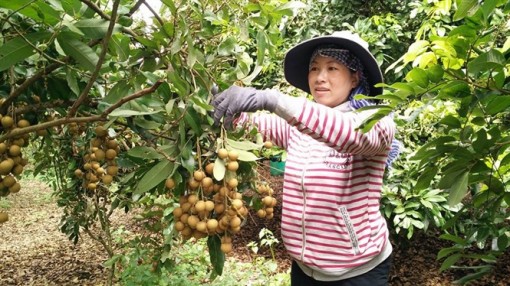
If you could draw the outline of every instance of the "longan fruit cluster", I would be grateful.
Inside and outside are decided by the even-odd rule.
[[[20,192],[21,186],[16,177],[20,176],[28,162],[27,158],[23,158],[22,152],[22,148],[27,146],[29,142],[29,134],[25,134],[17,137],[10,138],[0,143],[0,196],[6,196],[12,193]],[[21,119],[16,122],[11,116],[7,115],[4,116],[0,115],[0,122],[3,132],[7,133],[18,128],[24,128],[30,126],[30,122],[25,119]]]
[[[269,185],[265,184],[261,184],[257,186],[257,192],[260,196],[261,198],[262,206],[257,212],[257,216],[261,218],[272,219],[274,215],[274,207],[276,206],[277,202],[276,198],[274,196],[273,198],[274,191]]]
[[[186,240],[192,237],[199,239],[209,236],[216,235],[221,236],[221,251],[228,254],[232,251],[232,236],[240,232],[242,226],[248,215],[248,209],[244,202],[242,194],[238,190],[239,183],[236,172],[239,169],[238,152],[234,150],[228,151],[222,147],[217,153],[217,157],[223,161],[226,167],[227,172],[221,181],[216,181],[213,177],[214,167],[215,163],[210,162],[205,166],[204,170],[200,169],[194,171],[193,176],[187,181],[187,193],[179,198],[179,207],[175,208],[173,212],[175,222],[174,227],[182,236]],[[166,180],[166,187],[171,189],[176,185],[172,178]]]
[[[106,128],[100,125],[95,128],[95,137],[91,139],[89,148],[83,158],[84,163],[81,170],[80,168],[75,170],[74,174],[79,178],[83,179],[83,188],[91,192],[95,191],[101,186],[107,186],[111,184],[118,173],[118,168],[116,160],[117,156],[120,151],[120,148],[116,140],[108,137],[108,133]]]

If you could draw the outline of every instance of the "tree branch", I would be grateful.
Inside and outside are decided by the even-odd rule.
[[[102,118],[106,118],[109,114],[122,105],[127,102],[151,93],[155,91],[164,81],[160,79],[150,87],[140,90],[132,94],[121,99],[117,102],[112,105],[107,109],[100,115]]]
[[[73,106],[72,106],[67,115],[68,118],[74,116],[79,107],[84,100],[88,97],[90,89],[91,89],[100,72],[103,63],[105,58],[108,51],[108,44],[113,32],[116,22],[117,15],[117,11],[119,6],[120,0],[116,0],[113,5],[111,18],[107,32],[103,40],[102,45],[102,50],[99,56],[99,58],[95,68],[86,86],[81,93],[79,97]],[[84,1],[88,0],[81,0]]]
[[[105,119],[98,115],[93,115],[91,116],[83,117],[65,118],[57,119],[52,121],[41,123],[36,125],[30,126],[23,128],[16,128],[12,130],[4,135],[0,136],[0,143],[11,138],[19,137],[19,136],[39,130],[41,130],[70,123],[75,122],[77,123],[101,121]]]
[[[94,3],[89,0],[79,0],[86,5],[99,15],[102,18],[108,21],[111,21],[111,17],[103,12],[100,7],[99,7]],[[138,36],[131,30],[124,27],[122,27],[121,30],[126,33],[134,37]],[[112,17],[115,19],[117,17],[113,17],[114,16],[112,12]]]

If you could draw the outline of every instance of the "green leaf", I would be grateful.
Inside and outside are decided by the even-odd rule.
[[[460,237],[450,234],[446,233],[446,234],[439,235],[441,239],[445,239],[453,242],[462,246],[466,246],[468,242],[464,239]]]
[[[442,80],[444,73],[444,72],[443,68],[439,65],[434,65],[426,70],[429,80],[434,83],[438,83]]]
[[[237,141],[229,138],[227,138],[225,142],[226,144],[227,150],[233,149],[238,150],[243,150],[247,151],[254,150],[259,150],[263,147],[263,143],[257,144],[250,141],[245,140],[241,141]]]
[[[428,76],[426,71],[420,68],[414,68],[405,77],[407,81],[416,83],[419,87],[425,88],[428,86],[429,82]]]
[[[130,117],[134,116],[147,115],[154,114],[164,111],[162,110],[143,111],[139,111],[127,109],[122,109],[120,108],[115,110],[108,115],[111,117]]]
[[[433,166],[433,167],[425,169],[418,178],[418,179],[415,185],[414,189],[418,191],[421,190],[426,189],[430,187],[432,181],[436,175],[438,171],[439,168],[437,166]]]
[[[450,81],[441,88],[439,94],[440,97],[447,97],[456,98],[463,97],[471,95],[471,91],[468,84],[466,82],[458,80],[453,80],[451,81]]]
[[[172,86],[174,91],[181,97],[185,97],[189,94],[189,90],[190,88],[188,83],[180,77],[180,75],[175,71],[173,71],[168,73],[168,79]]]
[[[94,51],[94,50],[84,43],[73,37],[72,33],[68,33],[62,32],[57,38],[60,45],[65,53],[69,56],[76,60],[81,66],[90,71],[94,71],[96,65],[99,60],[98,55]]]
[[[138,146],[131,148],[127,153],[128,156],[130,156],[144,159],[148,160],[157,159],[162,159],[165,157],[164,156],[156,151],[157,150],[152,147],[142,146]]]
[[[212,265],[215,273],[218,275],[222,275],[225,260],[225,256],[223,252],[221,250],[221,241],[218,235],[213,235],[208,237],[207,243],[209,251],[210,259]]]
[[[239,155],[238,159],[241,161],[251,162],[255,161],[259,159],[256,155],[250,152],[242,150],[238,150]]]
[[[460,120],[455,116],[451,115],[447,115],[439,121],[440,124],[444,124],[450,127],[451,128],[459,128],[462,126]]]
[[[468,183],[469,173],[468,171],[464,171],[456,180],[450,189],[450,193],[448,199],[448,203],[450,206],[454,206],[461,202],[468,190]]]
[[[471,14],[475,12],[474,8],[477,7],[478,1],[479,0],[462,0],[458,6],[457,10],[453,16],[453,21],[458,21],[462,19],[468,15],[469,14]]]
[[[437,257],[437,259],[441,259],[455,252],[459,252],[461,249],[458,247],[447,247],[449,248],[444,248],[439,251]]]
[[[218,55],[221,56],[228,56],[234,53],[236,46],[237,43],[235,39],[231,37],[228,38],[222,42],[220,44],[218,47]]]
[[[476,73],[488,71],[498,68],[503,68],[506,62],[505,57],[501,52],[495,49],[489,51],[480,55],[468,63],[468,71],[473,74],[478,74]]]
[[[131,87],[126,80],[122,80],[118,82],[117,82],[110,90],[106,96],[102,100],[102,101],[110,104],[115,104],[113,103],[117,102],[129,94],[133,91]]]
[[[74,26],[81,30],[85,36],[91,39],[100,39],[104,37],[107,33],[109,25],[109,21],[101,19],[84,19],[74,23]],[[113,31],[112,35],[120,31],[120,25],[116,24]]]
[[[220,181],[224,178],[226,171],[225,161],[223,159],[217,158],[216,159],[214,163],[213,176],[217,181]]]
[[[506,95],[493,95],[495,96],[491,96],[487,104],[486,105],[485,109],[490,115],[494,115],[496,114],[504,111],[510,107],[510,96]]]
[[[49,37],[51,33],[43,32],[37,32],[25,36],[31,43],[27,43],[22,37],[16,37],[10,40],[1,46],[0,47],[0,71],[6,70],[13,65],[28,58],[36,53],[36,51],[30,44],[37,46],[37,42],[41,41]]]
[[[490,146],[492,146],[491,142],[489,141],[488,140],[486,131],[484,129],[480,129],[476,134],[476,140],[473,141],[472,146],[474,151],[480,154],[487,151]]]
[[[55,26],[60,20],[60,13],[52,7],[43,1],[23,0],[18,0],[14,1],[10,0],[2,0],[0,3],[0,7],[16,11],[21,14],[33,19],[37,22],[43,22],[51,26]]]
[[[66,69],[66,78],[69,88],[72,90],[75,95],[79,95],[80,94],[80,90],[77,77],[76,72],[70,69]]]
[[[167,178],[173,174],[174,168],[174,163],[167,160],[163,160],[158,163],[147,172],[141,179],[137,185],[134,191],[133,195],[140,195],[145,193],[155,187]]]
[[[454,254],[445,259],[445,260],[442,264],[440,268],[440,271],[443,271],[449,268],[457,262],[462,256],[460,253],[455,253],[457,254]]]
[[[184,119],[187,125],[189,125],[197,136],[198,136],[202,135],[203,131],[200,125],[200,120],[197,113],[196,112],[192,107],[189,107],[185,113],[184,115]]]
[[[129,46],[130,42],[129,38],[121,34],[113,34],[109,42],[110,49],[112,49],[118,57],[120,61],[126,61],[129,57],[130,53],[130,49]]]

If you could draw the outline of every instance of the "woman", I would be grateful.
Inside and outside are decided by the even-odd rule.
[[[284,244],[293,261],[291,272],[291,282],[292,286],[307,285],[387,285],[392,247],[388,239],[388,230],[385,220],[380,211],[380,200],[383,177],[387,161],[393,157],[395,152],[390,156],[396,126],[390,116],[383,118],[368,132],[364,134],[356,128],[372,113],[368,111],[354,111],[369,102],[355,100],[353,96],[360,93],[374,96],[382,93],[382,89],[373,85],[382,82],[382,75],[376,61],[368,49],[368,44],[356,35],[349,32],[344,31],[302,42],[288,51],[284,61],[285,79],[291,84],[311,94],[314,101],[288,96],[273,90],[259,90],[234,86],[217,95],[213,101],[215,121],[218,125],[222,117],[226,128],[231,128],[234,120],[237,125],[249,120],[257,125],[259,131],[267,138],[288,151],[284,176],[281,231]],[[252,112],[266,109],[274,114],[258,113],[249,116],[246,112]]]

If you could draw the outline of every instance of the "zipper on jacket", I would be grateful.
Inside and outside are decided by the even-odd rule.
[[[359,244],[358,239],[356,234],[351,220],[347,209],[345,206],[340,206],[339,208],[343,219],[347,229],[351,242],[353,250],[356,255],[360,254]]]
[[[306,242],[305,223],[306,203],[306,194],[304,184],[305,175],[306,171],[306,164],[302,171],[301,182],[301,188],[303,196],[303,201],[302,220],[302,242],[301,261],[305,260],[304,259],[304,253],[306,246],[305,247]]]

